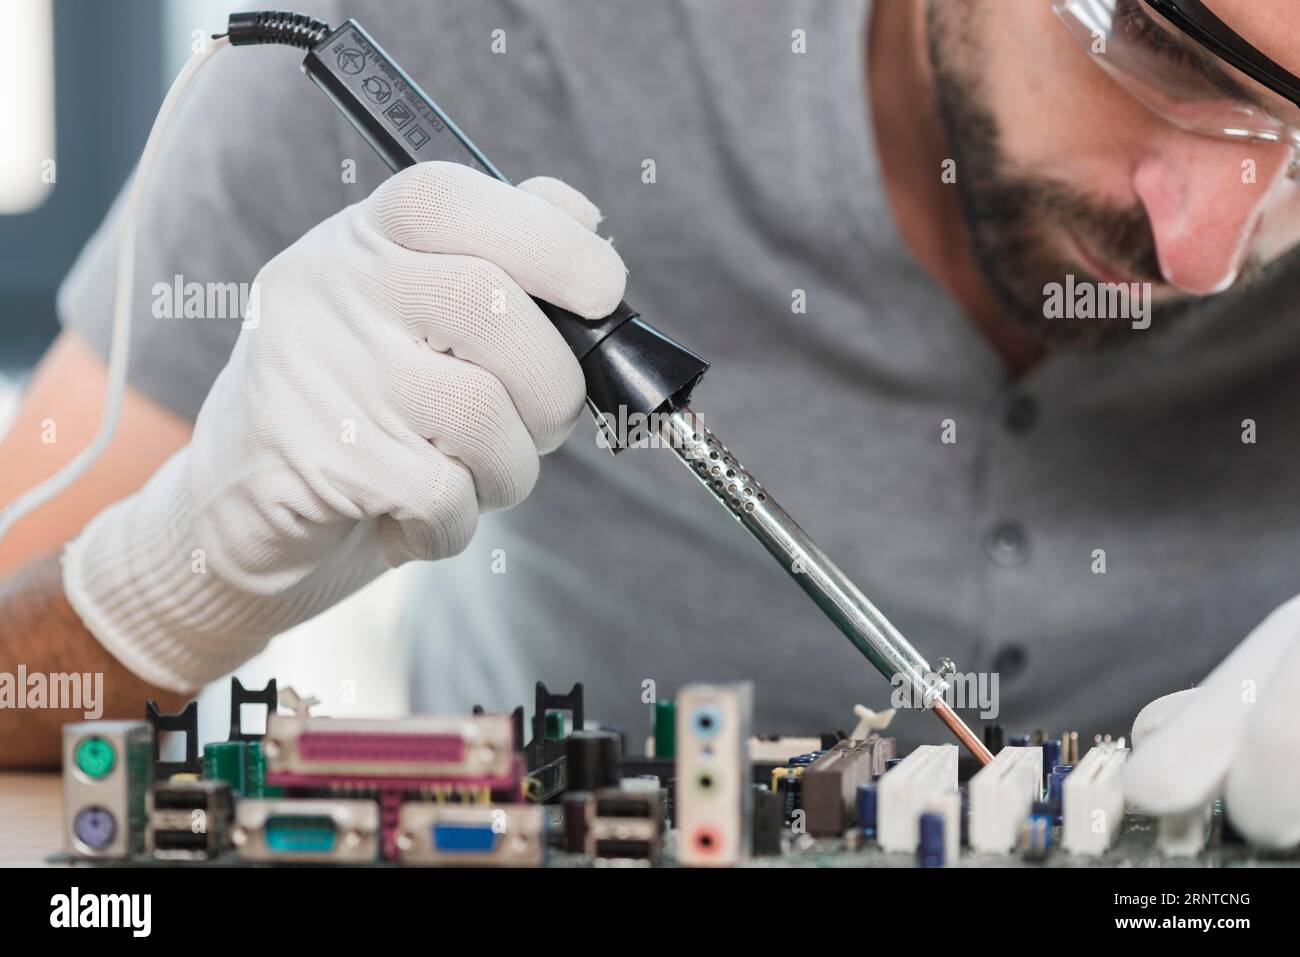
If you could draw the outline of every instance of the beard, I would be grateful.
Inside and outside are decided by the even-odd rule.
[[[1048,317],[1045,304],[1046,287],[1074,275],[1077,284],[1103,282],[1057,251],[1052,243],[1063,227],[1088,249],[1096,250],[1134,283],[1164,284],[1154,233],[1148,215],[1140,203],[1125,207],[1103,201],[1049,177],[1020,172],[1003,151],[998,123],[982,100],[978,75],[961,64],[971,49],[956,20],[968,21],[968,5],[931,2],[928,9],[929,49],[940,122],[959,171],[956,186],[975,261],[992,290],[1013,318],[1048,344],[1095,345],[1114,343],[1133,328],[1128,316],[1102,316],[1086,318]],[[1166,328],[1200,300],[1183,295],[1150,304],[1152,327]],[[1244,288],[1263,273],[1259,260],[1248,258],[1232,289]]]

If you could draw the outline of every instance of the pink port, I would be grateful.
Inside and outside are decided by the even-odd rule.
[[[464,741],[460,736],[444,734],[407,734],[352,732],[309,732],[298,738],[298,751],[303,759],[315,761],[390,762],[435,763],[448,764],[461,762],[464,757]]]

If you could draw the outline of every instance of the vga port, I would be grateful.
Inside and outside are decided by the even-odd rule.
[[[396,844],[399,858],[404,864],[480,866],[486,867],[539,866],[544,859],[546,842],[544,809],[540,806],[512,804],[485,806],[448,805],[431,802],[409,801],[400,806]]]

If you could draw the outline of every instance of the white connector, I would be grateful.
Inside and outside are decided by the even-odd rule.
[[[957,770],[958,750],[955,745],[925,745],[918,748],[881,778],[878,784],[878,839],[880,847],[885,851],[915,853],[919,838],[919,817],[935,799],[944,799],[949,792],[957,792]]]
[[[1160,816],[1158,820],[1157,845],[1162,856],[1174,858],[1193,858],[1198,856],[1205,847],[1209,837],[1212,818],[1212,806],[1208,804],[1188,811]]]
[[[970,842],[973,850],[997,854],[1008,854],[1014,849],[1020,837],[1021,829],[1034,801],[1039,799],[1042,793],[1043,760],[1041,747],[1004,747],[991,762],[980,770],[969,782],[970,812]]]
[[[1100,856],[1113,846],[1123,821],[1124,805],[1121,770],[1130,752],[1121,746],[1101,745],[1090,749],[1083,759],[1065,779],[1062,788],[1062,809],[1063,817],[1062,846],[1068,852],[1085,856]]]

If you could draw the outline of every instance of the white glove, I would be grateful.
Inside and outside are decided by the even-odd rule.
[[[138,493],[100,513],[64,552],[65,595],[91,632],[132,671],[158,686],[187,692],[226,673],[259,651],[271,637],[331,606],[393,565],[454,555],[468,544],[479,512],[510,507],[529,495],[538,474],[538,456],[557,448],[572,431],[584,401],[585,383],[575,356],[529,295],[595,320],[612,312],[622,297],[627,273],[619,255],[594,233],[601,214],[588,200],[556,179],[537,178],[514,188],[460,165],[428,162],[395,175],[367,199],[325,221],[264,267],[255,283],[258,314],[247,318],[232,355],[201,408],[190,445],[167,462]]]
[[[1139,713],[1132,730],[1134,753],[1125,765],[1123,776],[1127,800],[1145,810],[1160,815],[1193,811],[1222,796],[1231,822],[1250,842],[1266,848],[1286,848],[1300,844],[1300,697],[1290,683],[1300,674],[1300,596],[1278,608],[1208,676],[1199,688],[1156,699]]]

